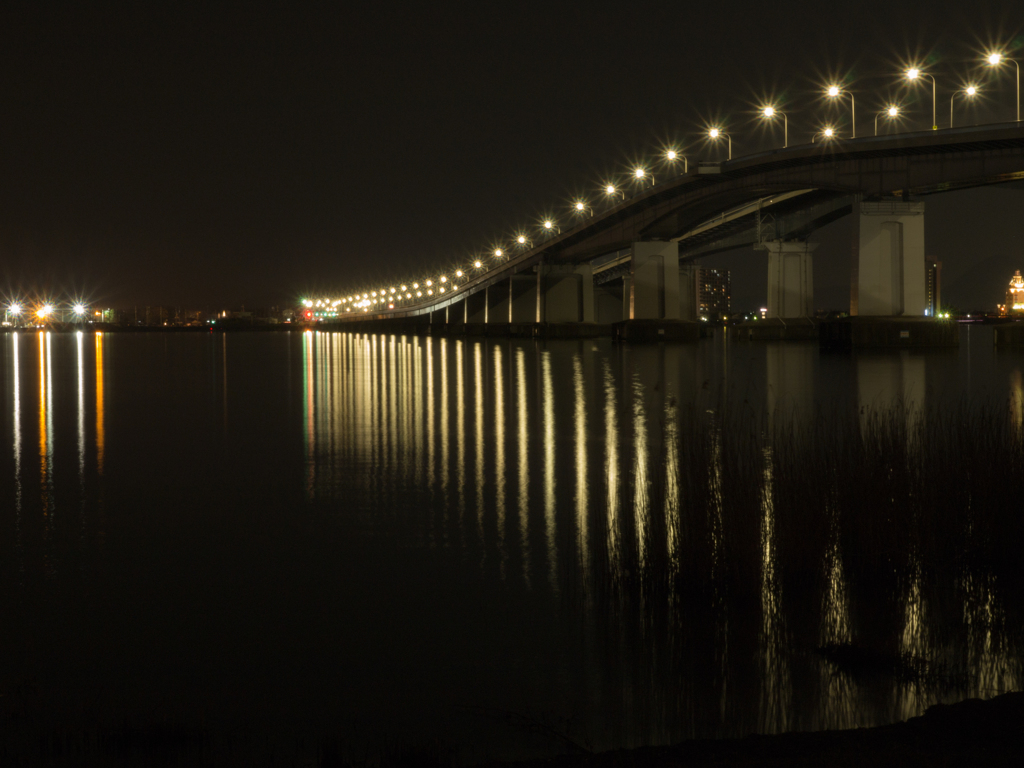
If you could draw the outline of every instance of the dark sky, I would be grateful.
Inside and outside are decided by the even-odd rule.
[[[0,292],[79,294],[106,305],[156,304],[220,307],[290,303],[309,290],[350,290],[381,279],[418,277],[433,266],[453,263],[584,192],[670,139],[701,153],[699,130],[712,117],[730,126],[736,156],[779,143],[754,122],[753,104],[771,94],[789,109],[792,144],[830,113],[816,94],[830,76],[846,77],[862,115],[899,92],[896,75],[905,61],[925,60],[940,79],[939,114],[948,114],[948,91],[974,70],[979,52],[994,43],[1019,47],[1024,26],[1016,2],[889,1],[817,2],[336,3],[286,4],[3,4],[0,25]],[[946,262],[946,297],[968,306],[991,306],[1000,298],[1013,268],[1024,268],[1024,191],[987,189],[929,198],[928,251]],[[816,305],[842,307],[848,303],[849,219],[817,234]],[[747,250],[714,259],[733,268],[735,306],[740,309],[763,304],[764,256]],[[1009,119],[1014,102],[1010,72],[984,80],[986,104],[963,119]],[[922,97],[912,107],[925,122],[931,103]]]

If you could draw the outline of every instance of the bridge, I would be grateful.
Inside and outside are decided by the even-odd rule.
[[[916,198],[969,187],[1017,182],[1024,180],[1024,122],[1011,123],[851,139],[837,139],[769,151],[720,162],[701,162],[645,185],[629,197],[598,211],[580,202],[575,225],[560,231],[551,224],[549,233],[535,242],[524,237],[508,252],[502,248],[462,269],[411,284],[385,286],[320,305],[336,320],[416,319],[459,324],[610,323],[627,320],[688,321],[697,320],[697,258],[746,246],[768,252],[768,316],[779,319],[807,317],[813,312],[813,231],[846,215],[857,216],[851,284],[851,314],[869,317],[922,317],[925,309],[924,202]]]

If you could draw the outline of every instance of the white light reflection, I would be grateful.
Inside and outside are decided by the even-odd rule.
[[[528,533],[529,493],[529,460],[528,419],[526,389],[525,354],[520,346],[516,351],[516,375],[518,438],[518,470],[519,476],[518,505],[523,564],[523,575],[526,586],[530,587],[530,576],[529,569],[530,551]]]
[[[460,540],[463,547],[465,546],[465,535],[466,531],[465,520],[466,499],[465,488],[466,483],[465,462],[465,418],[466,404],[465,395],[464,342],[460,339],[455,341],[456,373],[456,399],[455,403],[456,421],[456,468]]]
[[[97,467],[98,474],[102,475],[104,470],[105,448],[105,422],[104,399],[104,377],[103,334],[98,332],[95,337],[95,369],[96,391],[96,433]]]
[[[588,453],[586,406],[582,357],[578,353],[574,358],[575,417],[576,463],[576,508],[577,542],[581,572],[581,576],[585,584],[590,572],[589,520],[589,499],[587,479]]]
[[[505,543],[506,509],[505,419],[505,410],[504,406],[505,388],[502,352],[501,345],[495,345],[494,350],[495,438],[495,485],[497,542],[500,576],[504,581],[506,573],[507,551]]]
[[[85,486],[85,400],[83,332],[79,331],[75,333],[77,354],[78,413],[77,426],[80,491],[84,503]]]
[[[759,710],[759,733],[774,733],[790,730],[789,716],[790,708],[790,677],[787,654],[788,646],[780,603],[781,589],[776,569],[776,554],[773,461],[772,451],[769,446],[763,450],[763,478],[761,492],[761,528],[760,535],[762,555],[761,570],[761,586],[760,669],[761,699]]]
[[[620,489],[617,408],[616,386],[609,361],[604,359],[605,429],[606,435],[605,462],[607,485],[607,544],[610,573],[618,574],[621,561],[621,544],[619,526],[619,499]]]
[[[14,488],[15,494],[15,508],[16,518],[15,522],[19,544],[21,540],[22,486],[21,475],[21,454],[22,450],[21,439],[21,395],[20,390],[19,333],[11,334],[13,350],[13,411],[12,415],[13,427]]]
[[[438,426],[440,441],[440,468],[441,498],[448,499],[448,481],[450,472],[449,455],[449,433],[452,427],[449,413],[448,368],[448,340],[443,337],[439,340],[440,384],[440,405]],[[444,504],[442,531],[446,545],[448,541],[449,522],[448,505]]]
[[[634,443],[634,515],[637,544],[638,567],[642,571],[646,570],[648,563],[650,536],[650,505],[648,467],[649,460],[647,421],[644,406],[644,389],[639,377],[635,375],[633,381],[633,421]]]
[[[545,349],[541,355],[543,398],[544,448],[545,463],[544,470],[544,509],[547,540],[547,550],[549,562],[549,579],[552,591],[558,593],[557,571],[558,555],[557,551],[556,504],[556,462],[557,458],[554,417],[554,394],[551,370],[551,352]]]
[[[481,548],[481,560],[486,553],[483,530],[484,512],[484,453],[485,449],[484,432],[484,411],[483,346],[477,341],[473,346],[474,379],[475,391],[474,399],[475,407],[474,419],[475,437],[475,501],[477,512],[477,534]]]

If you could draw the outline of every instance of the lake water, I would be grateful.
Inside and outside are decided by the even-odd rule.
[[[720,334],[694,345],[618,345],[606,340],[552,341],[441,338],[331,333],[176,334],[8,333],[0,337],[0,711],[46,730],[89,728],[90,724],[172,722],[212,734],[219,750],[241,742],[316,755],[331,738],[357,753],[392,743],[452,744],[461,760],[550,754],[581,744],[595,749],[798,729],[841,728],[903,720],[933,703],[1021,688],[1018,616],[1008,606],[1024,589],[995,587],[968,574],[953,587],[920,582],[874,591],[842,586],[841,563],[824,549],[813,566],[827,585],[812,599],[782,586],[770,514],[764,516],[750,595],[724,601],[678,531],[689,513],[680,479],[688,420],[729,412],[733,424],[808,426],[824,413],[862,413],[900,401],[904,413],[982,403],[1019,425],[1024,355],[994,350],[990,328],[963,327],[958,351],[823,356],[815,345],[730,343]],[[885,668],[861,676],[814,650],[830,640],[896,648],[905,658],[958,659],[950,673],[918,675]],[[696,585],[690,591],[649,589],[643,579],[668,563]]]

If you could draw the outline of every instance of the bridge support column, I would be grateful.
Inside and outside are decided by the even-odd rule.
[[[542,322],[555,323],[594,322],[594,293],[592,267],[588,264],[576,266],[570,265],[549,265],[539,266],[540,274],[539,286],[540,292],[540,318]]]
[[[674,242],[637,242],[632,245],[631,272],[631,295],[629,319],[678,320],[680,311],[679,288],[678,244]]]
[[[519,323],[538,323],[538,280],[536,274],[518,274],[510,277],[509,282],[509,297],[510,309],[509,322],[514,324]]]
[[[765,244],[769,253],[768,264],[768,289],[767,318],[807,318],[813,316],[813,286],[812,253],[818,243],[769,241]]]
[[[447,321],[450,325],[451,323],[464,324],[466,321],[467,303],[466,299],[462,299],[451,304],[447,308]]]
[[[490,324],[506,324],[510,322],[510,281],[504,280],[498,283],[489,286],[485,289],[486,299],[486,322]]]
[[[630,320],[632,303],[632,276],[628,274],[623,276],[622,309],[621,315],[618,319],[623,321]]]
[[[477,292],[466,296],[463,300],[465,307],[465,317],[464,322],[469,323],[485,323],[487,320],[487,297],[485,291],[477,291]]]
[[[430,323],[432,325],[441,325],[447,323],[447,308],[443,309],[435,310],[429,313]]]
[[[851,316],[923,316],[926,307],[925,284],[924,219],[925,207],[923,202],[861,202],[855,206],[858,220],[852,263],[851,298]]]
[[[686,321],[697,321],[699,313],[700,267],[693,264],[687,264],[679,267],[679,319]]]

